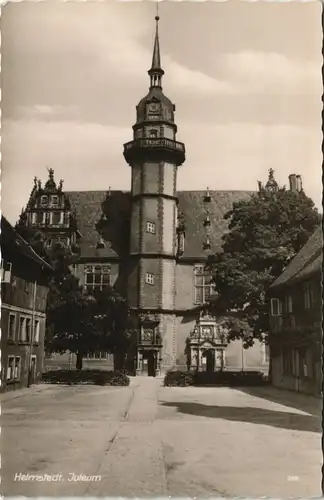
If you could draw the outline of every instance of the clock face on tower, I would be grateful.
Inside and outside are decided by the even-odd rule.
[[[160,113],[160,103],[156,102],[152,102],[147,104],[147,115],[149,119],[153,119],[159,117]]]

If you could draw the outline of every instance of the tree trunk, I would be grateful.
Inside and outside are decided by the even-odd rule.
[[[272,384],[273,370],[272,362],[271,351],[270,352],[269,366],[268,379],[269,383]]]
[[[117,371],[121,370],[124,368],[125,354],[126,353],[122,353],[118,352],[120,353],[114,353],[114,370]]]
[[[83,353],[80,351],[78,351],[77,354],[76,365],[76,369],[78,370],[82,370],[83,362]]]

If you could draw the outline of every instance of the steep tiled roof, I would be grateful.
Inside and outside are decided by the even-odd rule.
[[[320,273],[322,265],[322,249],[323,245],[322,228],[320,225],[299,252],[288,265],[284,271],[275,281],[271,286],[274,287],[289,284],[298,280],[306,279],[309,276],[315,273]]]
[[[183,258],[201,258],[207,256],[206,252],[203,248],[203,243],[206,236],[206,228],[204,225],[207,209],[209,209],[210,223],[210,234],[211,252],[216,252],[220,250],[222,245],[222,237],[227,229],[228,225],[228,221],[224,220],[224,215],[233,208],[233,203],[250,197],[253,192],[241,191],[209,191],[210,201],[204,201],[206,191],[179,191],[177,194],[179,198],[179,210],[183,213],[186,227],[185,232],[185,242]]]
[[[1,218],[1,234],[0,238],[2,250],[2,254],[6,254],[5,258],[10,258],[10,253],[14,248],[20,256],[24,255],[23,256],[33,261],[39,265],[39,267],[44,268],[50,271],[53,271],[52,267],[39,256],[33,249],[18,233],[3,215]]]
[[[125,255],[128,248],[129,220],[130,212],[130,192],[111,191],[107,197],[107,191],[84,191],[82,192],[67,192],[72,208],[76,213],[78,228],[82,235],[80,242],[81,252],[81,258],[112,258]],[[227,228],[228,224],[224,217],[225,213],[231,209],[234,202],[244,199],[248,199],[252,192],[242,191],[210,191],[210,202],[204,202],[206,191],[180,191],[176,194],[179,198],[179,209],[183,213],[186,227],[185,234],[185,244],[183,258],[202,258],[208,255],[203,248],[206,232],[204,221],[208,208],[211,223],[210,232],[211,251],[215,252],[221,249],[222,237]],[[105,242],[105,248],[101,249],[96,248],[101,234]],[[106,219],[102,219],[102,214],[106,214]]]
[[[72,210],[75,211],[78,229],[82,236],[79,244],[81,249],[81,258],[109,258],[122,257],[127,249],[127,238],[125,234],[128,230],[127,224],[130,211],[130,193],[119,191],[112,191],[108,193],[105,191],[74,191],[66,193],[70,201]],[[103,248],[96,248],[101,236],[106,246]]]

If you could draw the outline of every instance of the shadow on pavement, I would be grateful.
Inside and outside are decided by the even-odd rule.
[[[320,417],[322,410],[322,400],[313,396],[275,388],[270,386],[260,387],[241,387],[237,389],[246,394],[269,401],[302,411],[308,413],[314,416]]]
[[[197,403],[177,402],[168,403],[164,402],[163,406],[176,407],[178,412],[185,414],[232,421],[238,421],[248,423],[266,425],[279,428],[302,431],[315,432],[321,432],[320,418],[310,415],[303,415],[299,414],[265,409],[261,408],[243,407],[213,406],[209,406]]]

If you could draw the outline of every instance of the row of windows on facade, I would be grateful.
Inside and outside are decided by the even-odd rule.
[[[98,290],[102,290],[103,288],[111,285],[111,270],[110,266],[104,265],[86,265],[84,270],[85,276],[85,289],[90,293],[97,289]],[[205,269],[203,265],[197,265],[194,269],[194,290],[195,294],[194,301],[197,304],[207,303],[213,293],[214,287],[211,274],[207,271]],[[155,274],[147,272],[145,276],[145,281],[147,285],[155,285]]]
[[[113,363],[113,354],[110,353],[105,351],[94,351],[96,352],[89,353],[85,355],[85,359],[89,359],[90,360],[94,359],[99,360],[107,360],[109,364],[110,363]],[[55,360],[57,357],[62,355],[54,353],[50,353],[46,355],[46,359],[49,360]]]
[[[22,357],[18,356],[9,355],[8,358],[7,365],[6,380],[9,381],[18,381],[20,380],[21,372],[21,358]],[[32,355],[31,357],[31,361],[35,363],[36,361],[36,355]]]
[[[284,348],[282,355],[282,370],[283,374],[295,377],[300,377],[305,378],[313,376],[313,366],[311,354],[310,350],[303,348],[294,349]]]
[[[214,290],[214,286],[212,280],[212,274],[205,270],[203,265],[200,266],[195,266],[194,271],[194,293],[195,295],[194,300],[195,304],[202,304],[208,302],[212,295]],[[151,273],[146,273],[145,282],[150,285],[154,285],[155,281],[155,275]]]
[[[291,295],[287,294],[283,301],[277,298],[271,298],[271,316],[280,316],[284,313],[285,314],[289,314],[293,312],[293,300]],[[303,291],[303,299],[304,309],[308,310],[313,308],[314,302],[314,293],[312,283],[305,283]]]
[[[20,342],[30,342],[32,333],[32,318],[25,316],[20,315],[19,318],[18,336],[16,336],[17,330],[16,326],[17,322],[17,318],[15,313],[9,313],[8,332],[8,340],[14,341],[18,340]],[[33,338],[33,342],[38,343],[40,335],[40,321],[37,319],[35,319],[34,324]]]
[[[31,215],[31,220],[32,224],[58,225],[67,225],[69,222],[69,213],[67,212],[62,211],[50,212],[44,212],[38,211],[40,212],[33,212]]]
[[[53,195],[49,196],[45,195],[42,195],[40,198],[40,207],[45,207],[49,206],[53,208],[55,208],[59,207],[60,203],[60,197],[57,195]]]

